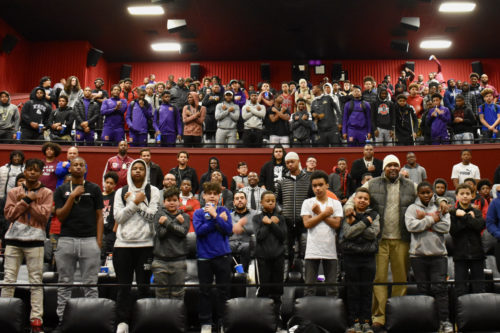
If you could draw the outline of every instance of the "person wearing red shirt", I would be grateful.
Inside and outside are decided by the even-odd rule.
[[[415,83],[411,83],[409,87],[409,95],[407,98],[407,104],[412,105],[416,113],[418,119],[420,119],[422,115],[423,111],[423,96],[422,98],[420,94],[418,94],[419,89],[419,85]]]
[[[46,187],[55,192],[58,177],[55,173],[56,168],[59,161],[56,159],[61,152],[61,147],[57,143],[51,142],[46,142],[42,147],[42,152],[45,157],[44,161],[44,167],[40,178],[40,182]]]
[[[180,185],[181,194],[180,194],[179,198],[181,205],[179,208],[187,214],[189,215],[191,223],[190,222],[189,232],[194,232],[194,228],[192,222],[194,213],[196,210],[201,208],[200,203],[195,197],[192,192],[192,187],[191,180],[187,179],[183,179]]]
[[[104,171],[103,176],[107,174],[109,171],[113,171],[117,173],[119,177],[118,183],[117,184],[115,190],[117,190],[127,184],[127,172],[131,164],[135,160],[127,155],[128,149],[128,144],[125,140],[121,140],[118,146],[118,154],[110,158],[107,162]],[[104,177],[103,179],[103,187],[104,185]]]

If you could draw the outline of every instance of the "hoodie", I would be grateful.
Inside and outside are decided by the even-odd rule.
[[[220,129],[232,130],[236,130],[237,122],[240,116],[240,111],[239,106],[232,101],[229,103],[224,100],[216,106],[215,117],[217,121],[217,128]],[[233,112],[229,112],[229,108],[234,108]],[[225,110],[222,109],[223,105],[227,106]]]
[[[266,107],[258,103],[252,104],[250,100],[248,100],[246,105],[243,106],[242,111],[242,118],[244,121],[244,129],[256,129],[263,130],[263,120],[266,115]]]
[[[7,194],[11,189],[15,187],[15,180],[18,174],[24,172],[25,166],[24,161],[24,157],[22,157],[21,163],[15,166],[12,162],[13,154],[16,154],[11,151],[10,157],[10,161],[6,164],[0,168],[0,199],[3,199],[7,197]]]
[[[405,223],[409,233],[411,233],[411,240],[409,253],[410,257],[433,256],[446,256],[447,252],[445,244],[445,235],[450,231],[450,214],[440,215],[440,219],[438,222],[434,222],[433,217],[429,215],[435,212],[439,212],[439,206],[436,204],[433,196],[427,206],[423,205],[419,197],[417,198],[414,204],[410,205],[406,211],[405,216]],[[426,216],[422,219],[416,218],[417,210],[424,212]]]
[[[310,114],[307,110],[301,111],[297,110],[291,117],[292,121],[291,126],[293,137],[295,139],[301,141],[310,139],[313,127],[313,123],[310,119]],[[303,119],[304,114],[306,116],[306,120]]]
[[[222,90],[218,93],[213,92],[205,96],[202,101],[202,105],[206,107],[207,111],[206,110],[206,115],[204,123],[205,127],[205,133],[215,133],[217,128],[217,122],[215,118],[215,113],[216,107],[223,99],[223,92]]]
[[[103,127],[111,129],[118,129],[124,128],[124,115],[127,109],[127,102],[125,99],[121,99],[117,97],[113,97],[103,101],[101,108],[101,115],[105,116],[105,120],[103,126]],[[118,101],[121,101],[121,106],[119,109],[115,109]]]
[[[213,156],[209,158],[208,163],[208,171],[203,174],[200,179],[200,184],[202,188],[205,182],[210,182],[211,178],[211,174],[213,170],[211,169],[210,165],[210,161],[212,160],[216,160],[217,162],[217,166],[214,170],[220,171],[220,163],[217,157]],[[222,175],[222,186],[226,188],[228,188],[228,182],[226,177],[221,171]]]
[[[182,120],[180,115],[178,111],[174,106],[169,103],[164,103],[162,102],[159,107],[157,111],[154,112],[153,119],[153,126],[155,131],[159,131],[162,135],[182,135],[183,132],[182,127]]]
[[[451,118],[451,126],[454,134],[469,133],[474,133],[474,128],[472,127],[476,125],[475,117],[471,109],[467,104],[463,104],[463,106],[459,107],[455,105],[455,108],[452,113]],[[461,122],[455,123],[454,120],[456,118],[461,118],[464,120]]]
[[[265,186],[266,190],[275,192],[275,187],[278,181],[279,181],[283,178],[287,171],[286,165],[284,159],[286,155],[285,149],[279,144],[274,146],[270,161],[266,162],[261,168],[259,182],[259,186]],[[274,149],[279,148],[283,149],[283,157],[280,163],[278,164],[274,156]]]
[[[386,99],[382,99],[380,95],[382,91],[387,91],[387,89],[380,89],[376,99],[371,105],[372,115],[372,129],[377,131],[377,128],[380,128],[388,130],[394,130],[395,119],[394,104],[390,99],[389,94],[388,93]]]
[[[56,104],[57,102],[55,92],[51,87],[45,88],[43,88],[43,83],[50,80],[50,77],[46,76],[45,76],[41,78],[38,86],[34,88],[33,89],[30,94],[30,100],[36,100],[36,92],[39,88],[40,89],[44,91],[44,97],[46,93],[50,95],[50,100],[44,99],[48,104],[52,103]]]
[[[324,132],[330,131],[332,130],[337,131],[338,129],[337,125],[341,122],[341,114],[340,109],[334,101],[332,96],[323,94],[323,95],[316,97],[313,101],[311,105],[311,114],[324,115],[320,120],[318,117],[317,124],[318,130]]]
[[[63,108],[58,108],[52,111],[49,116],[47,126],[50,127],[50,131],[53,136],[59,137],[63,136],[70,135],[73,127],[74,119],[74,113],[72,107],[67,106]],[[51,126],[57,123],[67,126],[61,130],[54,130]]]
[[[453,191],[448,191],[448,185],[445,179],[441,178],[436,178],[433,184],[433,187],[434,197],[436,201],[441,198],[446,199],[449,204],[453,204],[456,200],[455,195]],[[445,187],[445,192],[443,196],[438,196],[436,190],[436,185],[438,184],[443,184]]]
[[[11,99],[10,98],[10,94],[6,91],[1,91],[0,95],[4,94],[8,96],[8,101],[6,104],[0,103],[0,130],[7,131],[11,131],[15,132],[19,129],[20,119],[19,112],[17,106],[10,103]]]
[[[445,92],[443,100],[444,104],[444,106],[448,108],[452,112],[455,108],[455,100],[456,96],[462,92],[462,91],[456,88],[457,87],[451,88],[449,84],[452,79],[450,79],[446,82],[448,87]]]
[[[137,192],[141,192],[146,193],[147,178],[149,180],[149,169],[143,160],[137,159],[132,162],[127,172],[127,176],[128,192],[132,194],[123,203],[122,195],[123,187],[116,191],[114,202],[113,210],[115,222],[118,226],[116,237],[115,247],[153,247],[153,242],[154,230],[153,223],[155,215],[162,203],[160,196],[160,190],[153,186],[150,186],[151,194],[150,199],[147,198],[137,206],[134,201]],[[146,171],[146,175],[140,188],[137,188],[133,183],[131,174],[133,165],[136,163],[143,163]]]
[[[185,105],[182,112],[182,120],[184,124],[184,135],[193,136],[197,136],[201,137],[203,134],[203,125],[206,114],[206,108],[199,105],[199,98],[198,94],[194,92],[190,92],[189,95],[192,96],[194,102],[194,106],[189,105]],[[188,116],[187,112],[191,113]]]
[[[435,108],[430,109],[427,115],[427,120],[430,126],[431,130],[431,137],[433,140],[438,139],[448,139],[447,125],[449,124],[451,119],[451,115],[449,109],[445,107],[441,106],[439,108]],[[444,111],[444,113],[435,115],[437,117],[431,116],[438,110]]]
[[[31,122],[42,124],[47,124],[48,119],[52,110],[51,106],[48,102],[43,99],[36,99],[36,98],[26,102],[23,107],[21,113],[21,128],[24,130],[28,130],[34,132],[38,132],[38,129],[33,129],[30,125]],[[44,91],[43,88],[38,87],[34,89],[36,95],[36,91],[40,90]]]
[[[152,119],[152,107],[150,103],[144,100],[144,106],[141,108],[138,98],[128,105],[126,116],[126,121],[128,126],[130,130],[140,134],[147,134],[149,126],[148,125],[148,121]]]

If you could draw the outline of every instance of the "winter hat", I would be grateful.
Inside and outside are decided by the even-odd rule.
[[[228,90],[226,90],[224,94],[225,95],[234,95],[232,91]]]
[[[391,163],[397,163],[399,167],[400,166],[400,162],[397,156],[390,154],[385,157],[383,161],[383,170],[385,170],[386,166]]]
[[[285,158],[285,162],[289,160],[299,160],[299,157],[297,153],[293,152],[290,152],[286,154]]]

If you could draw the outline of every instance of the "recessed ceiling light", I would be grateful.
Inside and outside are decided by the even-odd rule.
[[[452,42],[448,40],[425,40],[420,43],[420,48],[429,49],[440,49],[449,48],[452,44]]]
[[[455,13],[461,13],[470,12],[474,10],[476,6],[476,3],[472,2],[463,2],[453,1],[451,2],[444,2],[440,5],[439,10],[440,12]]]
[[[128,9],[128,10],[131,15],[162,15],[165,13],[162,6],[131,6],[126,8]]]
[[[182,46],[178,43],[153,43],[155,44],[151,44],[151,48],[155,51],[162,52],[176,51],[180,51],[181,47]]]

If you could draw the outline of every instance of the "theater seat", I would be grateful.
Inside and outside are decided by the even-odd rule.
[[[439,321],[437,315],[437,310],[434,298],[429,296],[422,295],[418,296],[409,296],[393,297],[388,300],[386,306],[386,327],[388,332],[407,332],[424,333],[437,332],[439,327]]]
[[[68,301],[64,312],[61,330],[65,333],[86,333],[90,332],[95,333],[115,333],[115,302],[109,299],[97,298],[73,298]]]
[[[151,299],[141,299],[136,302],[134,307],[131,333],[169,332],[174,333],[186,332],[186,310],[183,301],[179,300],[149,298]]]
[[[18,298],[0,298],[0,331],[3,333],[18,333],[23,332],[24,328],[25,318],[25,309],[24,304],[22,300]]]
[[[471,294],[460,296],[457,303],[457,325],[460,332],[500,332],[500,295],[491,293],[484,293],[482,294]]]
[[[235,298],[229,300],[226,304],[225,318],[224,323],[224,331],[227,333],[272,333],[276,332],[276,318],[273,310],[274,304],[273,300],[266,298]]]
[[[294,314],[295,316],[309,320],[313,323],[322,327],[332,333],[343,333],[347,328],[346,314],[343,301],[342,299],[334,297],[308,296],[309,297],[298,298],[295,303],[294,310]]]

